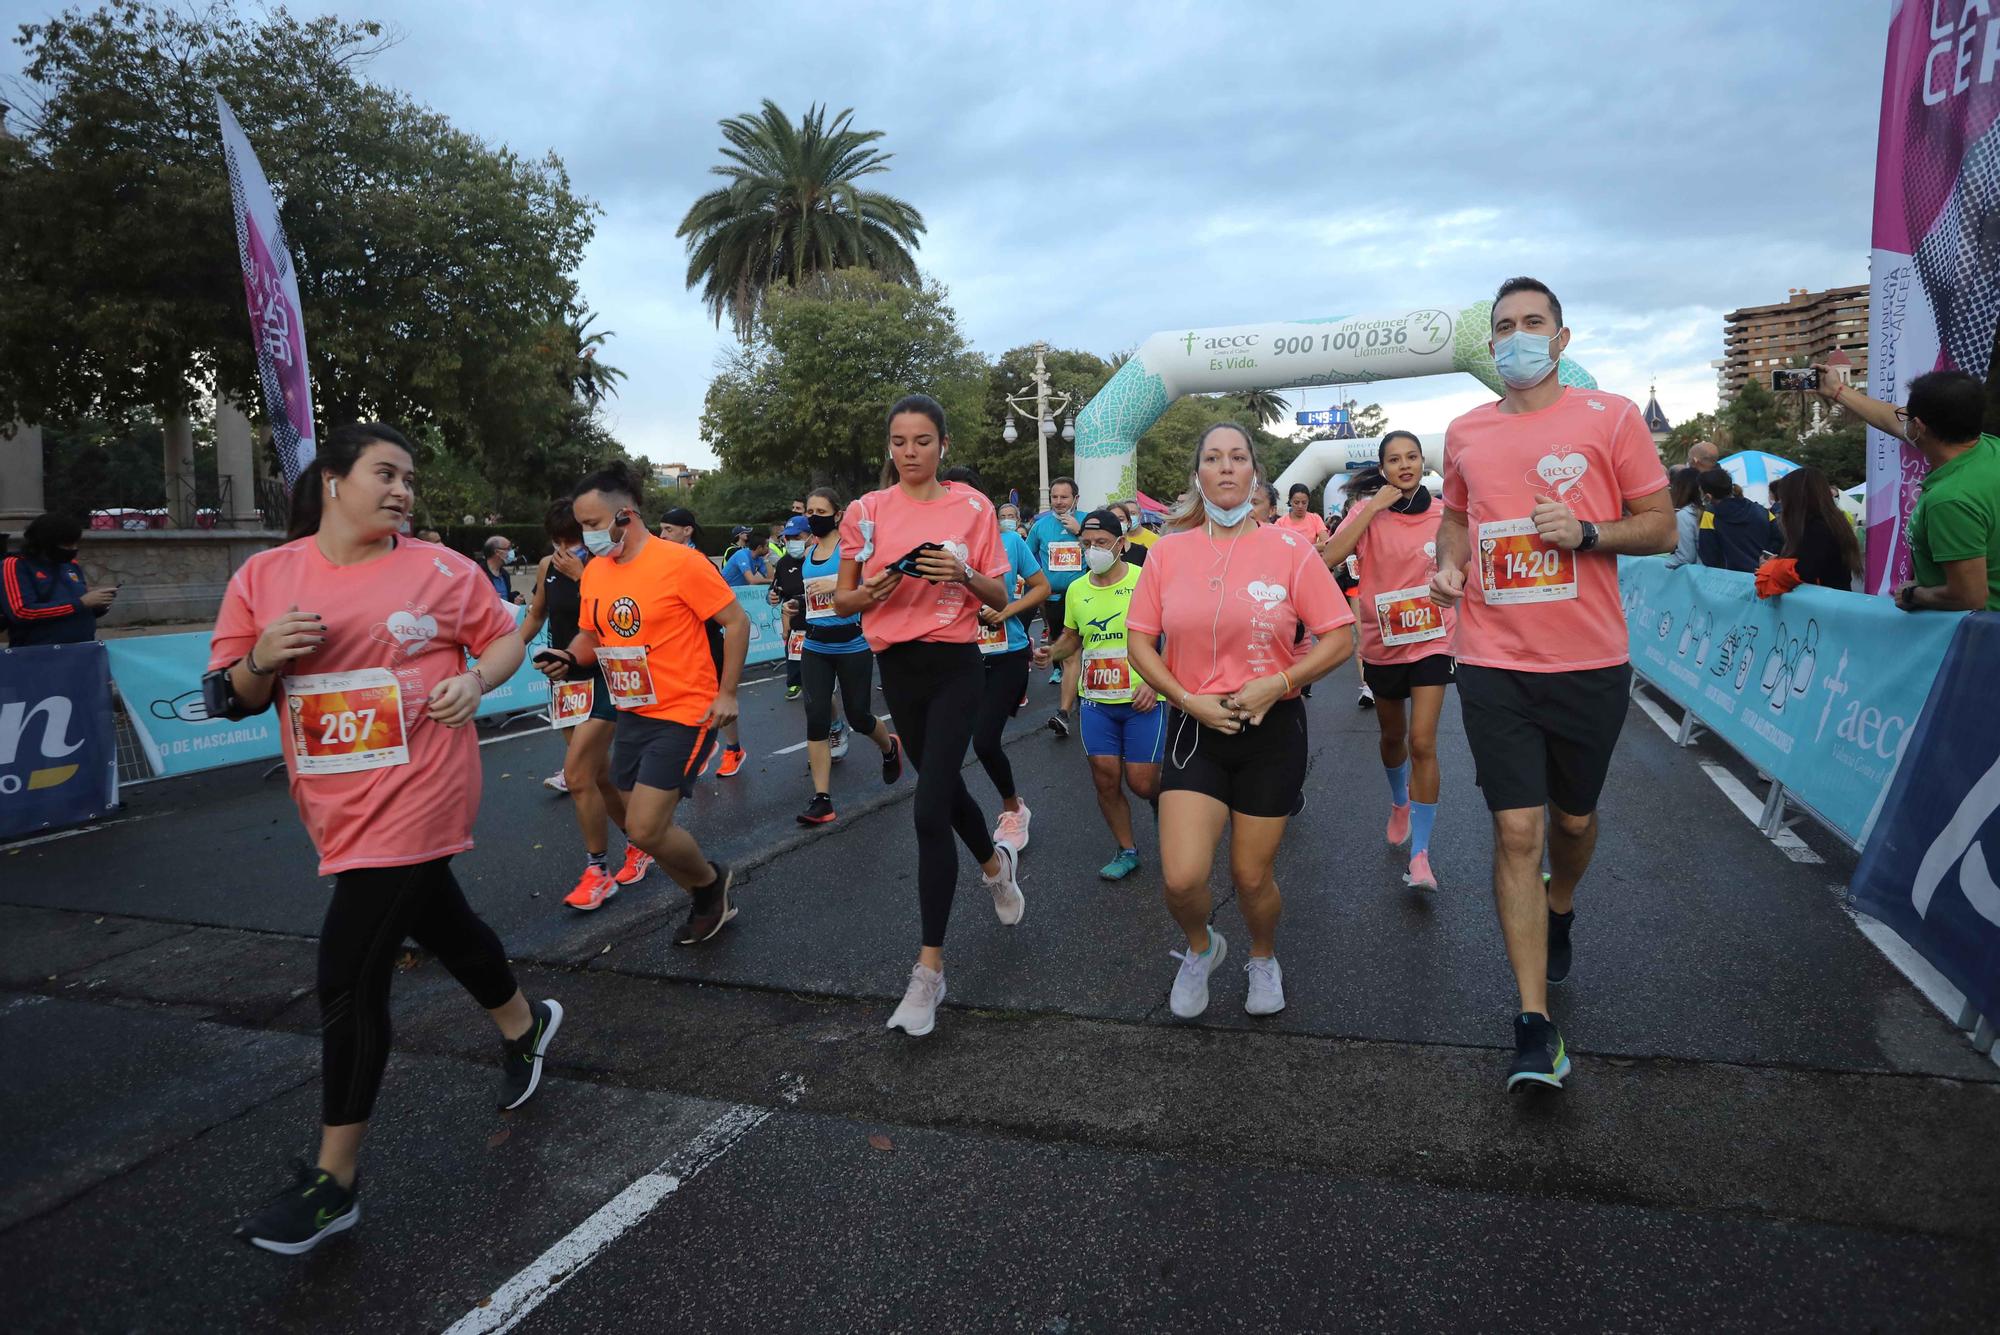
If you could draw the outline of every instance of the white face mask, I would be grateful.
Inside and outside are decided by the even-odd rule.
[[[1118,560],[1118,554],[1114,549],[1094,546],[1084,547],[1083,554],[1085,563],[1091,573],[1102,573],[1110,569]]]
[[[784,544],[787,555],[793,558],[803,557],[807,543],[802,539],[790,539]]]

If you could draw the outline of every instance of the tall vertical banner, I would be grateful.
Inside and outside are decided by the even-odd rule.
[[[219,94],[215,97],[230,185],[235,228],[264,401],[285,482],[289,485],[316,452],[302,315],[295,270],[269,183],[251,146],[228,105]]]
[[[1879,132],[1871,262],[1869,394],[1884,403],[1903,402],[1909,380],[1927,371],[1951,368],[1984,377],[1988,371],[2000,307],[2000,37],[2000,22],[1987,5],[1950,0],[1892,0]],[[1897,438],[1868,430],[1867,589],[1885,594],[1910,577],[1907,524],[1924,470],[1921,455]]]

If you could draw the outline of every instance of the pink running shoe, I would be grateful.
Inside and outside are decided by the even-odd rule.
[[[1436,891],[1439,886],[1431,867],[1427,851],[1414,854],[1410,861],[1409,868],[1404,877],[1404,883],[1414,889]]]
[[[1386,842],[1393,846],[1400,846],[1408,842],[1411,836],[1411,809],[1408,804],[1393,806],[1386,831]]]
[[[1018,853],[1024,851],[1029,841],[1029,830],[1032,814],[1024,801],[1019,811],[1002,810],[997,822],[994,837],[995,843],[1007,843]]]

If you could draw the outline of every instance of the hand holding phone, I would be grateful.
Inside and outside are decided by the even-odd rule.
[[[1817,391],[1821,384],[1821,373],[1817,367],[1804,368],[1783,368],[1772,371],[1772,387],[1774,391]]]
[[[890,565],[890,569],[902,574],[924,579],[925,574],[920,564],[921,557],[927,552],[942,550],[941,545],[933,542],[926,542],[918,546]]]

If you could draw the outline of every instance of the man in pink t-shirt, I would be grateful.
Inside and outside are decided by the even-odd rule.
[[[1548,1016],[1547,987],[1570,973],[1573,895],[1597,840],[1596,807],[1628,706],[1630,671],[1615,556],[1666,553],[1676,539],[1665,474],[1638,409],[1619,395],[1563,385],[1556,369],[1570,339],[1556,296],[1539,280],[1515,277],[1502,285],[1493,304],[1490,346],[1506,390],[1501,401],[1466,413],[1447,428],[1434,600],[1461,608],[1455,638],[1461,708],[1480,786],[1493,813],[1495,899],[1519,993],[1515,1057],[1506,1084],[1560,1086],[1570,1067],[1562,1037]],[[1545,833],[1552,873],[1545,886],[1539,874]]]

